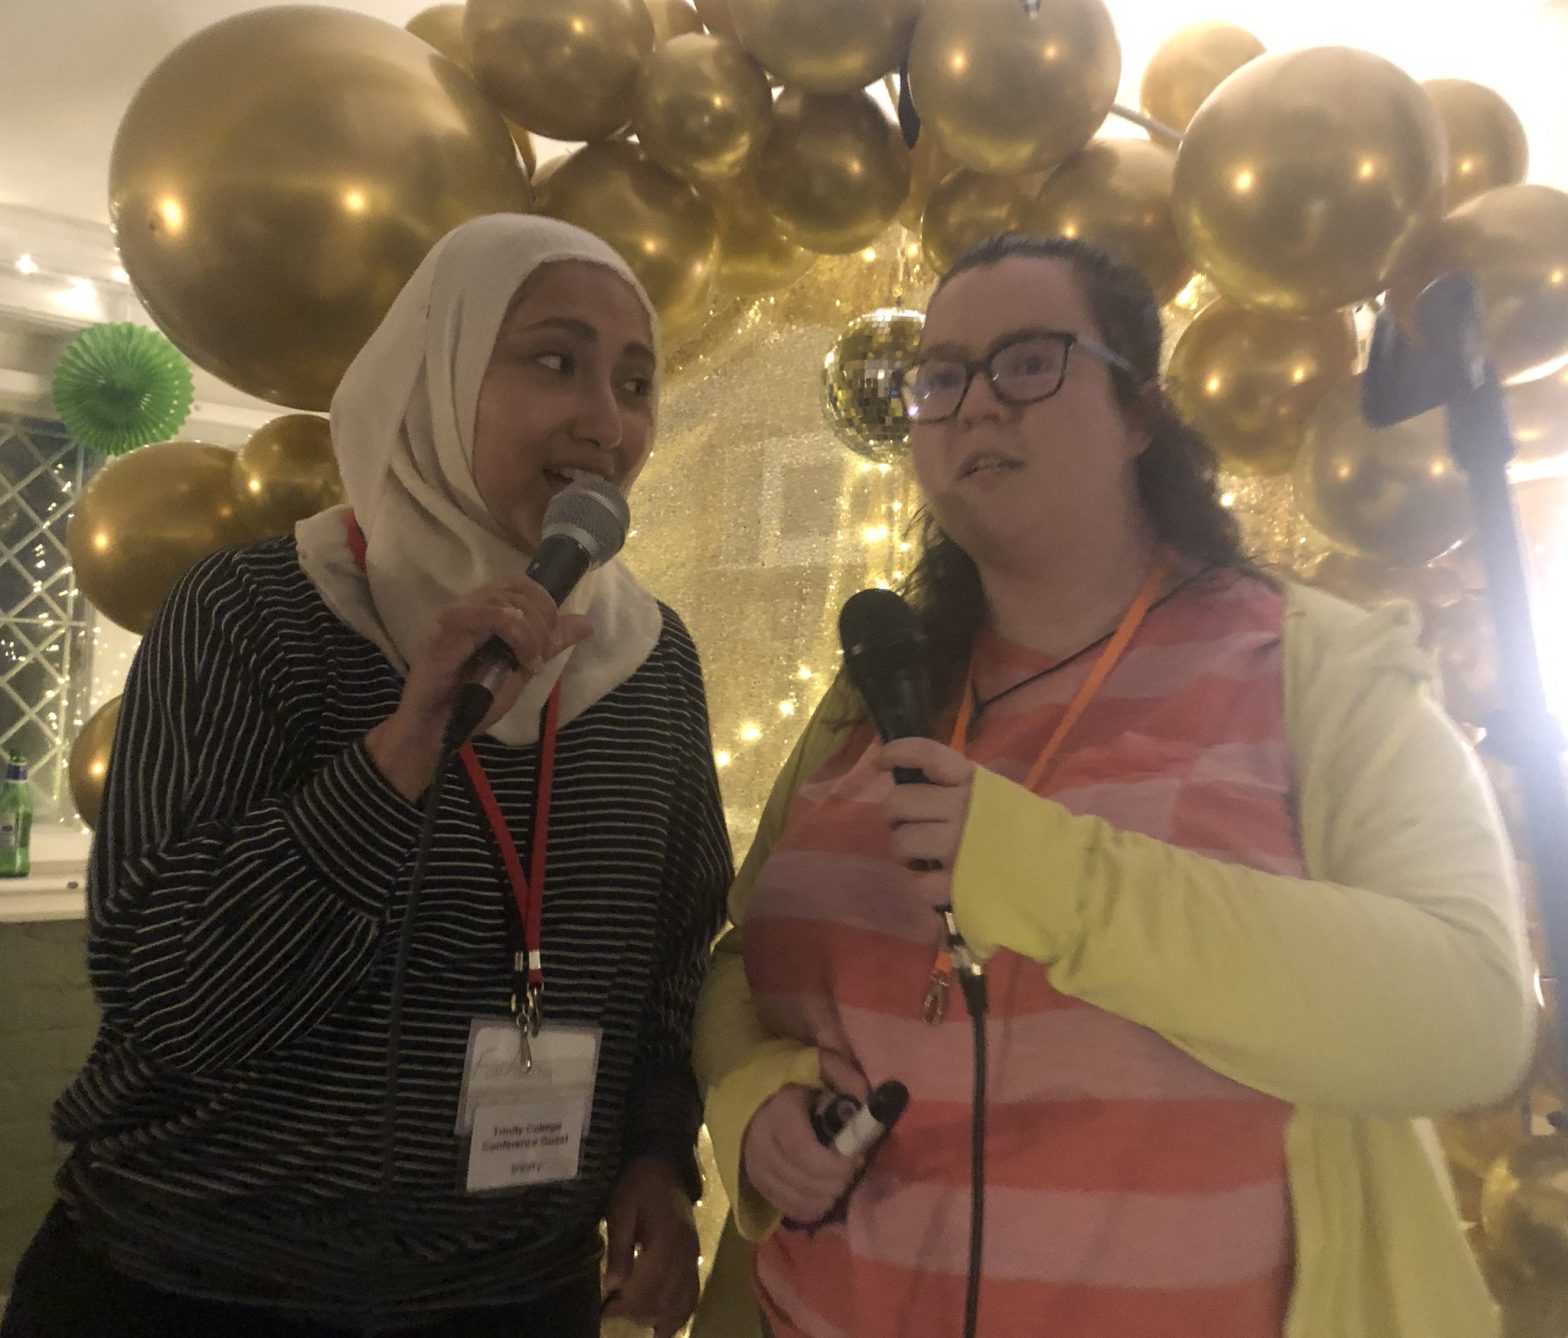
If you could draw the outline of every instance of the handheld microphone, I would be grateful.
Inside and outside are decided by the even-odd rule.
[[[909,1100],[909,1091],[901,1081],[889,1080],[877,1086],[864,1104],[845,1094],[826,1092],[813,1112],[812,1126],[819,1142],[846,1157],[856,1156],[890,1131],[904,1112]]]
[[[926,642],[913,610],[898,594],[886,589],[861,590],[846,601],[840,613],[839,626],[847,675],[861,698],[872,721],[883,741],[909,737],[931,737],[932,717],[926,668]],[[917,769],[897,768],[893,774],[897,784],[923,782],[925,778]]]
[[[550,500],[544,515],[541,542],[527,568],[526,575],[544,588],[559,607],[586,573],[613,558],[623,546],[629,524],[629,509],[623,493],[607,480],[589,476],[573,482]],[[515,654],[501,638],[492,635],[472,656],[469,663],[470,680],[461,689],[446,731],[446,745],[454,748],[465,742],[489,710],[504,678],[519,668]]]

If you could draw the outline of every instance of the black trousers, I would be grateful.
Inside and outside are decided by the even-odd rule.
[[[63,1208],[57,1205],[46,1219],[18,1266],[0,1329],[0,1338],[357,1338],[358,1331],[310,1321],[264,1307],[205,1300],[166,1292],[118,1272],[98,1255],[84,1247]],[[396,1338],[598,1338],[599,1284],[596,1272],[539,1301],[520,1306],[486,1307],[457,1311],[388,1332]]]

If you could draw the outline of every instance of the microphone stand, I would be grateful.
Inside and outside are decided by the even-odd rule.
[[[1568,795],[1562,767],[1563,736],[1548,707],[1530,612],[1526,572],[1507,472],[1514,445],[1499,377],[1479,349],[1479,305],[1474,284],[1466,273],[1447,273],[1430,284],[1415,301],[1415,334],[1400,331],[1386,308],[1378,314],[1363,386],[1363,417],[1374,427],[1388,426],[1441,406],[1446,408],[1449,451],[1468,481],[1477,542],[1487,580],[1486,597],[1497,637],[1502,707],[1487,720],[1483,748],[1508,764],[1515,774],[1523,802],[1540,917],[1546,933],[1549,970],[1556,986],[1568,980]],[[1557,1016],[1554,1037],[1559,1058],[1568,1064],[1568,1022]],[[1561,1130],[1564,1112],[1557,1111],[1552,1122]]]

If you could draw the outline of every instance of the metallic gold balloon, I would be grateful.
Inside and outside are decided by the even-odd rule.
[[[1455,269],[1469,272],[1478,287],[1481,306],[1481,346],[1505,381],[1530,381],[1568,364],[1568,193],[1537,184],[1500,186],[1472,199],[1423,232],[1402,257],[1390,288],[1390,301],[1397,311],[1407,310],[1414,295],[1434,276]]]
[[[1023,224],[1033,179],[982,174],[967,168],[958,168],[932,190],[921,223],[921,239],[926,261],[938,274],[945,273],[966,248],[995,234],[1019,229]]]
[[[220,378],[261,398],[299,408],[325,409],[341,375],[430,246],[455,225],[481,213],[528,209],[531,193],[501,119],[451,63],[432,59],[428,44],[397,27],[342,9],[285,5],[242,13],[196,33],[162,61],[139,88],[120,125],[110,165],[110,210],[123,263],[149,314],[187,356]]]
[[[145,632],[167,592],[194,562],[212,552],[261,537],[241,512],[233,487],[233,453],[218,446],[178,441],[144,447],[112,461],[95,474],[81,493],[67,530],[67,543],[79,590],[101,613],[132,632]]]
[[[703,33],[674,37],[648,57],[637,85],[632,126],[647,156],[679,178],[695,183],[721,180],[738,174],[759,154],[771,123],[773,98],[763,69],[738,44]]]
[[[662,44],[674,37],[690,33],[703,33],[704,27],[701,17],[687,0],[645,0],[654,29],[656,43]]]
[[[897,67],[908,47],[920,0],[729,0],[729,11],[742,44],[770,71],[790,87],[818,93],[856,92]]]
[[[920,312],[886,307],[857,318],[845,329],[824,361],[823,379],[827,416],[849,449],[873,461],[884,462],[899,459],[907,448],[909,425],[899,390],[902,370],[914,363],[924,319]]]
[[[933,190],[961,166],[942,146],[935,132],[922,132],[910,153],[911,185],[897,216],[900,223],[911,231],[920,232],[924,213]]]
[[[69,755],[68,780],[73,802],[82,821],[89,828],[96,828],[107,773],[123,697],[117,696],[102,704],[85,723],[73,742]]]
[[[841,255],[867,246],[892,220],[910,190],[910,159],[897,131],[880,107],[865,93],[818,95],[786,90],[775,103],[773,125],[756,168],[762,198],[789,238],[810,251]]]
[[[716,222],[712,208],[690,187],[650,161],[634,145],[621,141],[606,141],[578,150],[552,173],[542,192],[540,210],[594,232],[621,254],[647,290],[662,319],[675,333],[700,321],[707,313],[717,254]]]
[[[1507,408],[1516,446],[1515,460],[1521,464],[1543,463],[1561,456],[1568,450],[1568,368],[1512,387],[1506,391]]]
[[[1368,428],[1360,414],[1361,383],[1357,380],[1329,392],[1312,415],[1294,468],[1295,497],[1304,516],[1331,544],[1359,555],[1409,567],[1430,561],[1458,544],[1469,531],[1471,520],[1466,484],[1448,456],[1444,415],[1438,410],[1386,429]]]
[[[736,41],[740,41],[730,9],[729,0],[692,0],[699,16],[709,31],[715,35],[725,37]]]
[[[559,140],[595,140],[614,134],[631,120],[635,87],[642,63],[655,46],[653,22],[643,0],[467,0],[464,30],[475,78],[486,95],[508,117],[533,132]]]
[[[471,65],[463,34],[464,4],[447,3],[433,6],[422,11],[405,25],[407,30],[428,43],[450,59],[472,77]],[[537,153],[532,137],[526,129],[503,117],[504,122],[522,158],[526,174],[531,178],[537,165]]]
[[[1306,583],[1364,608],[1373,608],[1393,602],[1411,602],[1426,610],[1439,611],[1464,597],[1465,587],[1459,575],[1449,567],[1433,564],[1411,567],[1400,567],[1330,549],[1316,561],[1306,578]]]
[[[1528,145],[1524,127],[1508,102],[1491,89],[1463,79],[1431,79],[1422,85],[1435,106],[1443,123],[1448,147],[1448,166],[1444,208],[1449,211],[1493,187],[1523,182],[1528,168]]]
[[[748,298],[763,295],[784,287],[810,270],[818,256],[788,240],[764,203],[753,174],[749,174],[703,187],[701,192],[715,210],[718,227],[718,252],[715,289],[720,296]]]
[[[1459,1196],[1462,1217],[1471,1223],[1479,1220],[1482,1182],[1492,1166],[1530,1136],[1528,1112],[1523,1101],[1513,1101],[1501,1105],[1438,1117],[1434,1123]]]
[[[1177,238],[1171,212],[1171,197],[1175,155],[1159,145],[1139,139],[1103,139],[1094,141],[1063,163],[1048,179],[1023,217],[1028,232],[1081,238],[1119,256],[1142,270],[1162,304],[1174,298],[1192,277],[1193,269]]]
[[[242,517],[260,534],[290,534],[297,522],[344,501],[343,485],[334,455],[328,419],[306,413],[277,418],[255,431],[233,461],[234,488]]]
[[[925,0],[914,32],[909,59],[910,92],[926,124],[960,162],[981,171],[1004,174],[1053,168],[1090,139],[1113,105],[1120,75],[1121,52],[1111,20],[1102,0],[1041,0],[1037,7],[1014,0]]]
[[[1227,468],[1254,475],[1271,476],[1287,472],[1295,460],[1311,414],[1328,390],[1352,380],[1358,354],[1354,322],[1345,311],[1297,317],[1250,309],[1221,298],[1204,308],[1178,339],[1167,368],[1171,398],[1182,416],[1205,434]]]
[[[1442,128],[1433,105],[1415,81],[1381,58],[1349,48],[1329,47],[1258,57],[1241,67],[1212,94],[1193,118],[1177,155],[1173,204],[1178,233],[1188,254],[1225,295],[1250,305],[1286,312],[1323,311],[1350,305],[1380,293],[1398,246],[1440,207],[1445,156]]]
[[[1164,125],[1180,132],[1186,129],[1199,106],[1230,74],[1265,51],[1264,45],[1253,33],[1230,23],[1205,22],[1183,27],[1160,45],[1144,70],[1140,91],[1140,104],[1145,114]]]
[[[1568,1280],[1568,1133],[1534,1137],[1516,1147],[1489,1171],[1482,1192],[1482,1225],[1489,1243],[1498,1255],[1530,1275],[1543,1279]]]

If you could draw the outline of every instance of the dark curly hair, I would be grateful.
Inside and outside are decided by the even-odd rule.
[[[1165,545],[1208,569],[1251,568],[1234,514],[1221,504],[1216,457],[1204,437],[1181,419],[1159,386],[1163,330],[1157,299],[1141,272],[1078,239],[1006,233],[986,239],[963,252],[936,286],[929,305],[958,274],[1017,258],[1062,261],[1070,267],[1091,312],[1101,340],[1135,369],[1133,376],[1115,366],[1109,367],[1114,394],[1123,408],[1157,395],[1155,431],[1135,463],[1138,496],[1153,533]],[[944,705],[957,698],[986,609],[979,574],[971,557],[943,532],[928,511],[917,517],[920,555],[902,590],[916,612],[927,640],[932,702]]]

